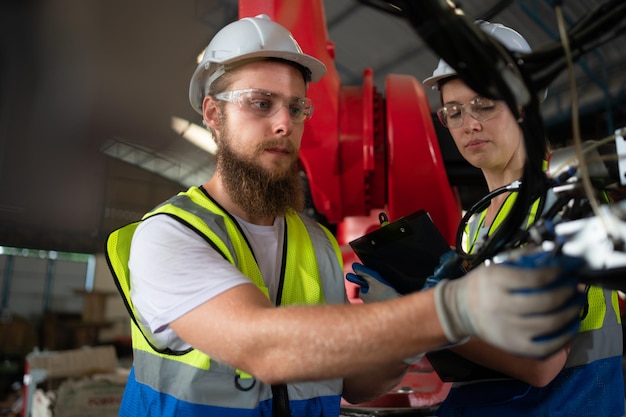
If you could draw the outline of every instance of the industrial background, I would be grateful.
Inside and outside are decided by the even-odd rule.
[[[213,156],[188,142],[172,126],[172,117],[200,124],[200,119],[187,102],[188,86],[197,58],[217,30],[238,17],[238,0],[28,0],[1,2],[0,11],[2,38],[0,73],[0,245],[88,253],[102,252],[104,238],[113,228],[133,220],[161,200],[190,185],[202,184],[212,171]],[[371,69],[376,90],[385,97],[384,80],[390,74],[407,74],[420,81],[431,74],[438,60],[405,20],[358,0],[324,0],[323,4],[329,38],[335,45],[335,65],[343,86],[362,86],[364,70]],[[579,60],[576,70],[583,134],[588,138],[602,138],[626,121],[626,36],[621,35]],[[551,1],[465,0],[458,3],[469,17],[503,23],[519,30],[534,48],[559,37]],[[570,100],[565,72],[553,84],[542,107],[550,139],[556,145],[570,140]],[[449,139],[441,132],[441,147],[451,185],[481,187],[479,174],[461,161]],[[564,1],[565,18],[571,25],[603,2],[596,0]],[[435,91],[426,91],[433,110],[439,105]],[[325,110],[317,107],[318,116]]]
[[[211,151],[192,142],[189,135],[201,127],[201,118],[188,103],[188,85],[199,56],[218,29],[239,18],[241,4],[290,4],[277,17],[296,34],[304,27],[300,7],[320,3],[325,25],[315,35],[330,42],[321,50],[332,51],[330,63],[340,85],[341,96],[318,101],[303,143],[303,166],[308,169],[309,213],[335,230],[360,235],[365,229],[350,229],[352,220],[371,219],[371,212],[392,201],[401,216],[409,209],[430,208],[437,222],[453,221],[456,214],[442,210],[453,200],[466,209],[486,191],[481,173],[462,160],[446,130],[441,128],[431,113],[439,106],[438,93],[421,88],[421,81],[431,75],[439,60],[408,23],[377,0],[154,0],[6,0],[0,5],[0,364],[23,364],[23,357],[36,346],[56,350],[103,343],[128,344],[129,320],[109,273],[103,254],[107,235],[115,228],[136,220],[156,204],[193,185],[201,185],[212,175],[215,159]],[[604,138],[626,124],[626,23],[618,34],[577,61],[575,71],[583,140]],[[469,18],[501,23],[518,30],[534,49],[558,39],[557,20],[551,0],[463,0],[456,3]],[[571,144],[572,99],[565,71],[550,86],[542,111],[548,137],[555,148]],[[605,2],[598,0],[563,1],[566,23],[572,26]],[[12,381],[23,369],[7,371],[0,366],[0,399]],[[436,144],[435,160],[416,152],[429,139]],[[405,134],[422,129],[436,132],[430,139]],[[371,144],[364,139],[367,128],[372,133]]]

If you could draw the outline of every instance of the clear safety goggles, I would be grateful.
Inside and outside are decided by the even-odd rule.
[[[506,105],[503,101],[486,98],[481,96],[478,96],[464,104],[449,104],[444,106],[437,110],[438,117],[443,126],[450,129],[462,127],[464,121],[464,116],[466,113],[476,120],[483,122],[488,120],[494,117],[504,109]]]
[[[244,110],[259,117],[270,117],[274,115],[283,107],[287,107],[291,120],[295,123],[301,123],[311,118],[313,111],[313,103],[311,99],[304,97],[285,97],[279,94],[264,90],[258,89],[245,89],[241,90],[224,91],[213,96],[215,99],[232,103],[237,105]]]

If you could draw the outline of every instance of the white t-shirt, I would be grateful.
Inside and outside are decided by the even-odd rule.
[[[180,339],[169,327],[169,323],[225,291],[239,285],[253,283],[194,231],[169,216],[157,215],[142,222],[135,231],[131,248],[129,264],[131,283],[131,296],[141,327],[149,329],[155,334],[150,339],[152,343],[161,348],[166,347],[176,350],[186,349],[190,346]],[[259,226],[237,219],[253,250],[272,301],[274,303],[280,278],[284,227],[283,217],[278,217],[272,226]]]

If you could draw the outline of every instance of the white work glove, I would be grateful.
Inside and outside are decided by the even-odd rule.
[[[401,296],[388,282],[381,277],[379,273],[359,263],[353,263],[352,266],[354,273],[350,273],[346,274],[346,279],[351,282],[358,285],[360,297],[365,303],[390,300]],[[424,354],[420,354],[413,357],[404,359],[403,362],[408,365],[412,365],[417,363],[423,358]]]
[[[582,266],[582,259],[563,256],[554,257],[546,252],[520,256],[517,260],[488,266],[480,266],[462,278],[455,280],[443,280],[435,286],[435,302],[438,315],[447,338],[454,343],[467,337],[476,336],[493,345],[516,354],[541,358],[554,353],[572,339],[577,332],[579,324],[579,313],[584,299],[577,289],[578,280],[575,271]]]

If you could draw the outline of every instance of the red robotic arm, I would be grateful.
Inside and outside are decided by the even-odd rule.
[[[412,77],[404,75],[387,75],[385,83],[386,98],[374,87],[372,70],[364,69],[363,86],[342,86],[334,63],[335,53],[334,44],[328,37],[322,0],[239,0],[239,17],[246,17],[265,13],[290,30],[305,53],[312,55],[324,62],[328,70],[322,80],[310,85],[308,94],[315,104],[314,118],[307,122],[301,149],[300,160],[307,175],[314,205],[330,224],[336,225],[336,236],[343,249],[344,263],[347,268],[356,258],[347,243],[379,226],[377,213],[384,210],[391,221],[421,209],[428,211],[450,245],[454,244],[456,231],[461,219],[460,205],[449,184],[431,117],[431,111],[423,86]],[[433,406],[444,400],[450,388],[450,383],[443,383],[426,361],[421,361],[400,383],[404,390],[390,393],[364,406],[387,407],[416,407]],[[346,281],[348,295],[354,303],[360,301],[355,286]]]
[[[301,148],[301,162],[307,175],[314,205],[330,224],[337,225],[337,239],[343,244],[377,226],[377,218],[373,211],[385,211],[391,221],[421,209],[427,210],[450,244],[454,242],[455,233],[460,220],[460,205],[449,184],[431,117],[431,110],[422,85],[409,75],[388,75],[385,82],[386,98],[378,92],[373,83],[373,71],[364,68],[363,86],[342,86],[334,62],[335,54],[334,43],[329,40],[322,0],[239,0],[239,17],[245,17],[265,13],[289,29],[305,52],[323,61],[329,70],[322,80],[310,85],[308,94],[315,104],[315,115],[307,124]]]

